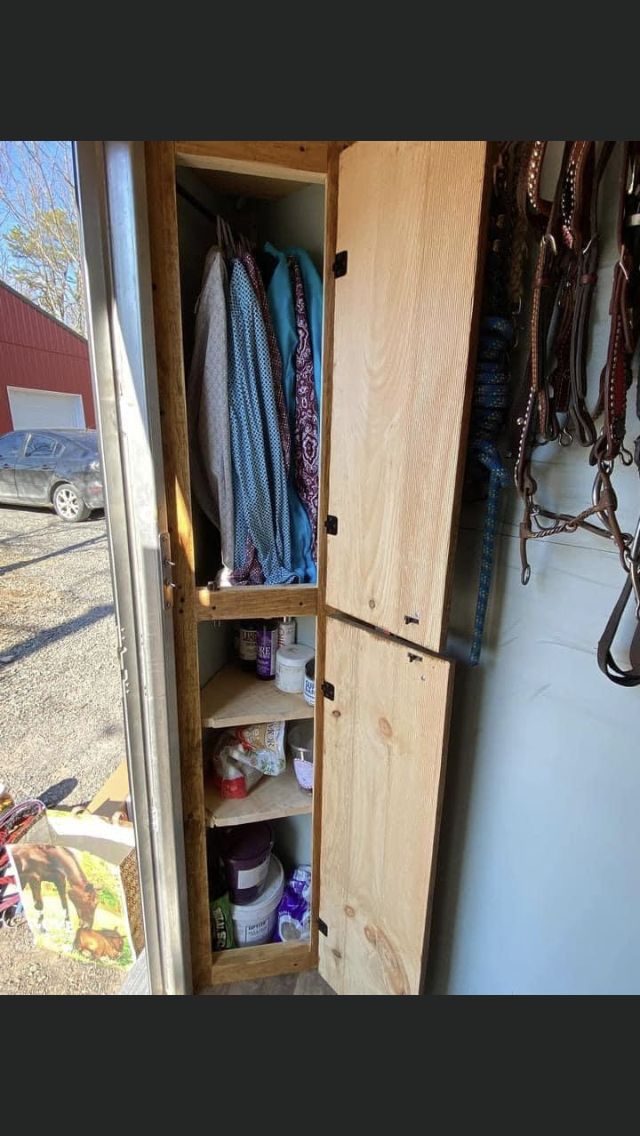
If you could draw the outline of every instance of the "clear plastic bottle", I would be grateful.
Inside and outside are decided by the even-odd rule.
[[[278,647],[283,647],[295,644],[296,640],[296,632],[297,628],[296,619],[290,616],[286,616],[278,621]]]

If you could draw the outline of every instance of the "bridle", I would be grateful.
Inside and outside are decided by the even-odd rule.
[[[603,142],[597,160],[595,141],[566,142],[553,201],[545,201],[540,195],[540,182],[547,142],[531,142],[518,187],[518,205],[539,243],[533,284],[527,402],[518,423],[520,430],[514,479],[524,507],[520,530],[522,581],[526,585],[532,573],[527,558],[527,541],[583,529],[615,543],[627,580],[598,647],[599,666],[612,681],[625,685],[640,684],[640,636],[634,636],[631,671],[624,671],[614,662],[610,648],[632,591],[636,601],[636,615],[640,620],[640,520],[634,536],[621,530],[617,516],[618,503],[611,479],[617,459],[628,465],[633,459],[624,446],[628,389],[632,382],[631,363],[640,330],[640,142],[624,142],[618,194],[617,240],[619,253],[613,276],[608,347],[596,408],[588,410],[586,371],[590,317],[599,257],[597,218],[600,185],[615,143]],[[589,461],[596,471],[590,504],[577,514],[560,513],[541,505],[537,498],[538,485],[530,470],[533,447],[552,441],[568,446],[575,441],[591,448]],[[640,472],[640,445],[636,443],[635,460]],[[603,424],[597,433],[595,422],[603,413]]]

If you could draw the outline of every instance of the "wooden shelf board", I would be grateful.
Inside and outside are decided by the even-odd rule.
[[[306,182],[276,177],[258,177],[254,174],[220,170],[214,170],[200,167],[198,176],[216,191],[221,194],[260,199],[279,199],[305,188]]]
[[[280,178],[309,183],[314,182],[323,183],[326,178],[328,146],[326,141],[204,141],[177,140],[174,144],[177,164],[270,178]]]
[[[213,986],[250,979],[254,979],[313,969],[318,964],[310,942],[294,942],[290,943],[272,943],[261,946],[237,948],[213,953],[211,982]]]
[[[212,678],[201,691],[201,717],[203,726],[217,728],[282,720],[313,719],[314,708],[305,701],[302,694],[285,693],[277,689],[273,680],[263,682],[250,672],[244,672],[238,666],[227,665]]]
[[[277,616],[291,615],[298,616],[316,614],[318,605],[318,589],[316,585],[290,585],[286,586],[253,586],[231,587],[214,590],[204,587],[197,589],[196,598],[196,618],[200,621],[261,618],[273,618]]]
[[[238,825],[296,815],[310,814],[312,810],[312,794],[299,787],[292,764],[288,761],[286,771],[277,776],[266,776],[252,789],[247,797],[242,799],[222,799],[214,786],[212,777],[205,778],[205,804],[208,827]]]

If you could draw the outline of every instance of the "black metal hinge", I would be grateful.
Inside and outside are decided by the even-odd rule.
[[[324,524],[325,530],[329,535],[337,535],[338,531],[338,518],[334,515],[327,515],[326,519]]]
[[[329,700],[335,700],[335,689],[334,685],[324,680],[321,685],[321,689],[324,696],[326,698]]]
[[[338,278],[346,275],[347,271],[348,254],[347,251],[341,251],[336,254],[333,264],[333,274],[335,278]]]
[[[326,923],[322,919],[318,917],[317,921],[318,929],[324,936],[328,936],[328,927]]]

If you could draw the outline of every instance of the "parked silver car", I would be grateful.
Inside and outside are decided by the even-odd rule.
[[[96,430],[52,429],[51,430],[15,431],[0,436],[0,502],[30,506],[50,506],[66,522],[79,522],[87,519],[92,510],[104,507],[102,471]]]

